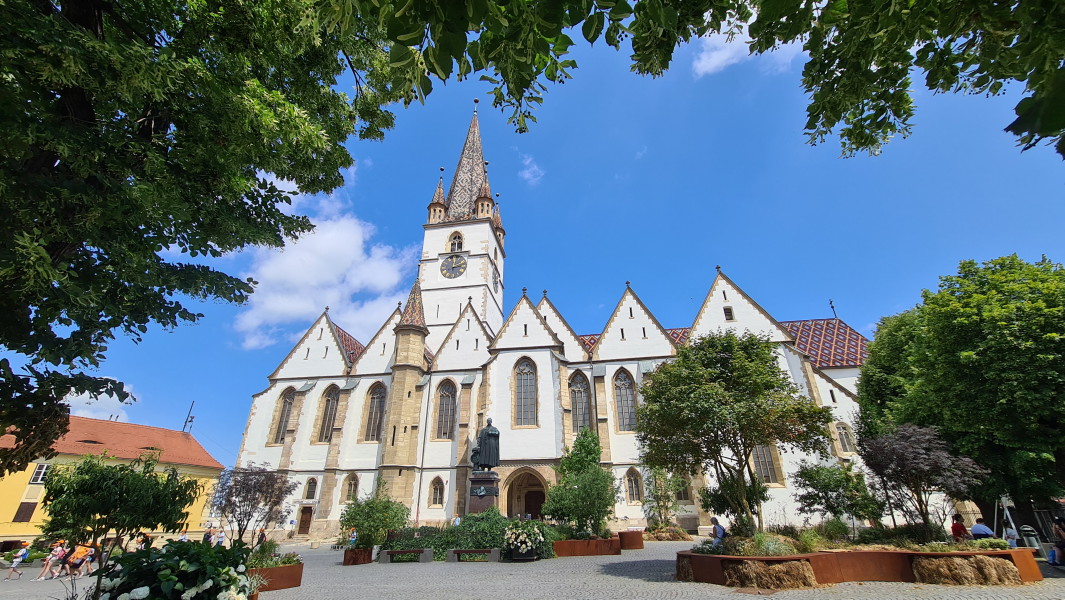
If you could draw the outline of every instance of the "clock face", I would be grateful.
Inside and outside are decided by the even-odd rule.
[[[444,259],[441,263],[440,269],[443,276],[450,279],[456,278],[465,272],[467,265],[467,261],[463,256],[457,255],[453,255]]]

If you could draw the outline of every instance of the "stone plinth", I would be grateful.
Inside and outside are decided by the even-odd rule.
[[[490,507],[499,507],[499,486],[500,476],[494,471],[472,471],[469,476],[470,488],[470,500],[468,505],[467,514],[473,514],[482,512]]]

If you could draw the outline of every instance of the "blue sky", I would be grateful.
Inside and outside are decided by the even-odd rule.
[[[792,50],[745,61],[743,47],[702,42],[679,50],[669,75],[655,80],[630,73],[626,55],[602,47],[578,49],[574,80],[550,89],[531,132],[519,135],[488,102],[486,84],[476,81],[438,85],[426,104],[397,109],[397,125],[384,142],[348,142],[356,161],[344,188],[327,197],[300,198],[295,209],[314,218],[319,230],[283,252],[253,249],[216,262],[227,272],[256,276],[262,286],[249,305],[193,304],[205,317],[197,324],[168,332],[154,327],[140,344],[116,340],[99,374],[124,380],[141,401],[129,406],[75,401],[77,413],[180,429],[191,401],[195,400],[193,433],[221,463],[234,463],[253,394],[267,387],[266,379],[326,304],[339,324],[365,343],[410,287],[426,213],[442,165],[449,184],[477,96],[481,98],[479,118],[493,192],[498,192],[506,231],[506,309],[512,308],[526,286],[535,299],[544,288],[578,334],[599,332],[628,282],[665,327],[689,327],[718,266],[778,320],[831,317],[828,301],[833,299],[840,317],[870,337],[878,318],[907,309],[964,259],[986,260],[1013,252],[1030,261],[1043,255],[1065,262],[1062,160],[1046,146],[1022,154],[1002,128],[1011,121],[1016,95],[991,98],[916,92],[917,110],[912,137],[894,140],[879,157],[841,158],[836,138],[812,148],[803,135],[806,100],[800,86],[802,56]]]

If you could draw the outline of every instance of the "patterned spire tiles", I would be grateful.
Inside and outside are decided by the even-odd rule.
[[[438,185],[436,189],[431,204],[445,204],[445,199],[443,189],[443,180],[442,178],[438,181]]]
[[[332,324],[349,365],[355,361],[365,350],[365,346],[350,334],[334,323]]]
[[[425,328],[426,324],[423,307],[420,285],[420,281],[416,279],[410,293],[408,300],[401,317],[399,325],[407,325]]]
[[[448,210],[447,215],[452,219],[462,219],[474,214],[475,202],[486,179],[483,154],[478,121],[476,112],[472,119],[458,164],[446,200]]]

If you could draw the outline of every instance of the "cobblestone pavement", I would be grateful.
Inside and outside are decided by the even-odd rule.
[[[305,560],[303,585],[297,588],[263,593],[259,600],[347,600],[353,598],[371,598],[375,600],[443,600],[480,598],[530,600],[554,600],[693,599],[704,600],[725,599],[740,600],[749,596],[730,588],[705,584],[674,581],[675,551],[690,548],[691,542],[649,542],[644,550],[625,551],[619,556],[559,558],[528,563],[427,563],[375,564],[345,567],[340,565],[341,553],[323,548],[312,550],[305,547],[290,548],[302,553]],[[1044,574],[1050,578],[1038,583],[1021,586],[964,587],[898,583],[847,583],[824,588],[775,592],[772,597],[781,600],[845,599],[970,600],[1014,599],[1035,600],[1065,600],[1065,572],[1044,565]],[[28,574],[20,580],[0,583],[0,598],[37,599],[64,598],[64,587],[57,581],[27,582]]]

